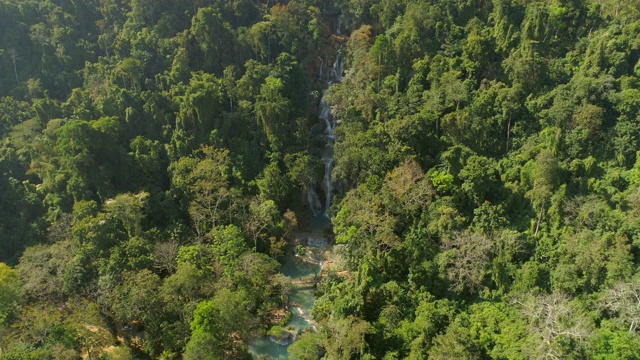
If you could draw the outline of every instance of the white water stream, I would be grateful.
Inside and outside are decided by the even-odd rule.
[[[334,82],[341,82],[344,69],[344,62],[342,58],[342,44],[330,69],[328,78],[326,82],[326,89],[322,91],[322,95],[319,106],[319,118],[325,122],[325,131],[326,143],[324,153],[321,160],[325,166],[325,171],[321,185],[324,192],[324,204],[321,203],[318,196],[315,191],[313,186],[309,186],[307,193],[307,202],[314,217],[324,213],[325,217],[330,207],[333,188],[331,180],[331,174],[333,167],[333,148],[335,141],[335,136],[334,131],[337,124],[337,119],[331,112],[331,108],[327,100],[327,91]],[[321,81],[325,81],[324,76],[326,72],[325,67],[327,62],[323,61],[319,72]]]
[[[327,90],[332,83],[341,81],[344,68],[341,45],[332,67],[327,69],[327,61],[323,61],[319,73],[320,79],[323,83],[328,69],[329,76],[326,82],[326,87],[323,91],[319,106],[319,116],[325,123],[325,131],[326,143],[324,152],[321,159],[325,166],[325,170],[321,186],[324,193],[324,203],[321,202],[312,184],[308,187],[306,198],[309,208],[313,215],[313,219],[308,229],[309,235],[305,236],[306,241],[301,241],[306,254],[301,256],[290,257],[282,266],[280,271],[293,279],[300,279],[318,275],[322,269],[322,261],[324,252],[329,247],[321,232],[330,222],[327,212],[330,207],[333,188],[331,180],[331,174],[334,160],[333,155],[333,148],[335,141],[334,129],[337,125],[337,119],[332,113],[326,97]],[[315,326],[311,318],[310,311],[315,301],[315,290],[311,288],[294,288],[289,295],[289,307],[293,317],[284,327],[291,328],[297,332]],[[248,348],[254,359],[284,359],[288,358],[287,348],[295,338],[284,341],[272,337],[268,337],[256,341]]]

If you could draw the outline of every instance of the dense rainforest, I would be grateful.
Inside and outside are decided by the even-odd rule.
[[[328,213],[334,226],[326,234],[334,243],[335,264],[316,286],[318,297],[312,311],[318,330],[302,332],[288,350],[291,359],[640,359],[640,118],[640,1],[629,0],[0,0],[0,360],[58,359],[248,359],[247,346],[275,325],[274,312],[285,308],[292,281],[278,271],[280,262],[292,251],[294,234],[312,220],[308,193],[323,193],[325,129],[317,111],[327,79],[318,70],[333,61],[339,49],[346,61],[343,79],[328,89],[328,101],[337,120],[332,179],[334,197]]]

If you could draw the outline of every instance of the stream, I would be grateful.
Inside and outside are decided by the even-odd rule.
[[[297,239],[305,253],[288,257],[281,267],[280,272],[294,280],[314,280],[320,274],[324,252],[328,250],[329,246],[323,238],[320,230],[329,224],[329,220],[324,214],[314,218],[311,227],[315,228],[313,232],[303,233],[298,234]],[[310,313],[311,308],[316,300],[314,282],[306,284],[298,284],[294,285],[289,295],[289,309],[292,314],[291,320],[283,327],[295,334],[302,330],[315,326]],[[287,348],[295,338],[291,338],[287,341],[279,341],[271,336],[254,341],[248,349],[254,359],[288,359]]]
[[[335,141],[334,129],[337,125],[337,119],[332,113],[326,98],[327,89],[335,82],[341,81],[344,68],[342,57],[342,46],[340,46],[332,67],[327,66],[328,61],[324,61],[320,67],[319,76],[320,82],[326,84],[319,106],[319,117],[325,124],[325,134],[326,144],[321,160],[326,167],[320,188],[324,194],[324,201],[320,201],[315,184],[310,184],[306,194],[306,199],[310,210],[313,216],[311,223],[296,236],[296,243],[301,245],[302,254],[298,253],[294,256],[288,256],[279,271],[292,279],[294,283],[300,283],[307,279],[311,280],[320,274],[325,253],[330,247],[324,237],[324,230],[332,225],[326,211],[330,209],[332,192],[331,173],[333,165],[333,148]],[[291,320],[282,328],[291,330],[292,334],[298,334],[302,330],[315,326],[310,311],[316,299],[315,295],[314,282],[294,285],[289,296],[289,309],[292,314]],[[269,336],[253,342],[249,347],[249,351],[254,359],[279,360],[288,358],[287,348],[296,338],[292,337],[284,341]]]

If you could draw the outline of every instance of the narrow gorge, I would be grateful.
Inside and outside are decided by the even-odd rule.
[[[331,111],[331,106],[327,98],[327,94],[331,85],[342,80],[344,70],[343,45],[341,43],[332,65],[328,67],[329,60],[325,59],[320,66],[318,79],[323,88],[321,98],[318,105],[318,118],[324,122],[324,135],[326,140],[322,153],[321,160],[324,165],[324,174],[320,184],[321,196],[318,195],[316,184],[310,184],[306,192],[306,198],[312,218],[309,224],[296,235],[297,246],[293,254],[286,259],[280,270],[282,274],[292,279],[288,302],[289,320],[283,327],[275,326],[269,331],[267,337],[257,340],[250,346],[249,351],[255,359],[288,359],[288,347],[296,339],[297,335],[304,331],[317,331],[317,327],[311,315],[311,309],[316,299],[315,286],[320,277],[327,254],[331,249],[330,243],[326,238],[328,230],[331,226],[330,211],[333,188],[331,174],[334,162],[333,150],[336,139],[334,132],[338,122],[336,117]],[[341,29],[338,23],[337,34],[340,35]]]

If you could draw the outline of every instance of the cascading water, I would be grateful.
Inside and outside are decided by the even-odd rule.
[[[341,82],[344,69],[344,64],[342,60],[342,44],[336,56],[335,62],[331,68],[330,76],[327,84],[327,88],[323,91],[319,106],[319,116],[325,123],[325,133],[327,141],[324,154],[322,160],[325,166],[325,173],[323,179],[323,189],[325,193],[324,214],[330,209],[332,192],[331,173],[333,166],[333,147],[335,140],[334,130],[337,124],[336,117],[331,113],[331,109],[327,99],[327,90],[335,82]]]
[[[315,236],[309,236],[307,240],[307,245],[310,247],[321,249],[328,247],[329,245],[325,239]],[[317,263],[321,265],[315,258],[311,257],[310,260],[312,262]]]
[[[325,202],[324,206],[325,212],[330,208],[330,206],[332,191],[331,174],[333,161],[333,157],[323,157],[322,160],[325,165],[325,172],[323,181],[323,185],[325,193]]]
[[[327,102],[326,98],[326,94],[327,90],[323,90],[322,92],[322,96],[320,101],[319,110],[319,117],[325,121],[327,125],[327,127],[326,132],[333,131],[333,130],[330,124],[331,111],[330,107]]]
[[[314,217],[318,215],[322,212],[323,206],[320,201],[316,193],[313,188],[310,185],[306,192],[307,202],[312,213]]]
[[[250,345],[249,350],[254,359],[265,359],[272,360],[288,358],[287,348],[296,338],[299,332],[308,328],[315,328],[315,323],[311,320],[310,310],[315,300],[315,289],[311,286],[302,286],[298,285],[293,288],[289,295],[288,307],[291,313],[291,319],[284,327],[289,334],[282,334],[288,336],[269,336],[256,340]],[[296,281],[302,281],[305,279],[314,279],[321,270],[322,266],[320,261],[311,261],[307,260],[314,254],[310,252],[304,256],[290,256],[280,268],[280,272],[285,275]]]
[[[321,186],[325,196],[323,205],[316,192],[315,186],[311,183],[306,193],[306,199],[313,217],[311,224],[307,228],[310,236],[298,238],[298,243],[303,245],[305,255],[289,256],[279,271],[294,280],[315,279],[321,271],[325,252],[330,247],[323,234],[329,220],[326,214],[331,204],[332,189],[331,174],[334,161],[333,154],[333,147],[336,139],[334,133],[337,123],[337,119],[332,113],[327,100],[326,91],[332,83],[341,81],[344,67],[341,55],[342,45],[333,64],[330,68],[328,60],[323,61],[319,73],[320,81],[326,83],[326,89],[323,91],[319,106],[319,116],[325,123],[325,129],[326,143],[322,160],[325,166],[325,171]],[[291,319],[286,325],[287,331],[291,331],[291,336],[285,338],[267,337],[255,341],[249,348],[251,353],[254,358],[275,360],[288,357],[287,348],[290,343],[294,341],[298,332],[309,328],[316,329],[316,325],[311,318],[310,310],[315,300],[315,293],[313,287],[294,287],[289,296],[288,305],[292,315]]]
[[[343,44],[341,44],[337,54],[336,59],[332,67],[331,76],[330,81],[329,79],[328,87],[330,87],[333,82],[338,82],[342,81],[342,77],[344,70],[344,63],[342,60],[342,54]]]

